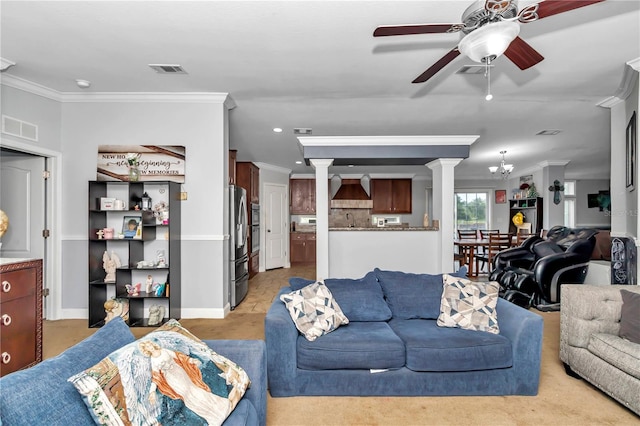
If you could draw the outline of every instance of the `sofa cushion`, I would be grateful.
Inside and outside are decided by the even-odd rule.
[[[308,340],[312,341],[321,336],[334,330],[343,324],[348,324],[349,321],[334,298],[330,290],[322,282],[317,282],[302,288],[302,289],[281,295],[280,298],[285,304],[296,327]]]
[[[92,424],[93,420],[77,391],[67,380],[70,376],[92,366],[113,351],[135,340],[127,325],[118,317],[110,321],[92,335],[71,347],[56,357],[47,359],[33,367],[15,372],[0,379],[0,424],[11,425],[34,425],[33,419],[38,419],[40,424]],[[30,411],[28,415],[24,415],[26,410]]]
[[[316,282],[315,280],[299,277],[290,277],[288,281],[292,291],[300,290],[301,289],[307,286]]]
[[[324,282],[331,292],[333,296],[350,322],[357,321],[385,321],[391,318],[391,311],[385,301],[381,286],[377,280],[374,271],[367,273],[363,278],[357,279],[325,279]]]
[[[483,333],[457,328],[445,328],[437,326],[436,321],[419,319],[400,320],[394,318],[389,323],[390,327],[402,340],[406,347],[406,367],[414,371],[436,371],[440,372],[486,370],[511,367],[513,363],[511,342],[507,337],[497,334]]]
[[[405,346],[401,339],[394,333],[386,322],[353,322],[315,340],[311,342],[299,336],[297,340],[297,364],[299,369],[314,370],[353,369],[376,369],[399,368],[405,364]]]
[[[440,314],[437,320],[437,325],[445,327],[459,327],[465,329],[477,331],[485,331],[490,333],[499,334],[499,328],[496,307],[500,285],[496,282],[473,282],[467,279],[449,276],[446,273],[443,277],[443,290],[441,300]]]
[[[96,423],[101,424],[199,424],[205,421],[209,424],[222,424],[236,406],[250,385],[250,381],[246,372],[232,361],[218,354],[174,320],[169,320],[166,324],[136,341],[113,352],[95,365],[69,379],[82,396]]]
[[[640,293],[631,292],[623,289],[621,292],[623,303],[621,310],[620,325],[619,336],[624,338],[636,344],[640,344]]]
[[[630,375],[634,376],[636,379],[640,379],[640,345],[631,342],[613,334],[603,333],[593,333],[590,337],[587,349],[593,354],[605,361]]]
[[[429,319],[436,319],[440,312],[440,299],[442,292],[442,275],[418,274],[395,271],[386,271],[376,268],[374,271],[381,285],[384,295],[393,315],[393,318],[408,319],[416,318]]]

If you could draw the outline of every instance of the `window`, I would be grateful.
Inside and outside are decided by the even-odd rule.
[[[489,229],[488,219],[489,215],[487,201],[489,198],[488,192],[455,192],[455,217],[456,229]]]
[[[576,205],[576,181],[565,181],[564,186],[564,226],[571,227],[571,228],[575,227]]]

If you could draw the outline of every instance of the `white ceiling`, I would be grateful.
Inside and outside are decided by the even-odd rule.
[[[507,162],[515,164],[516,173],[534,170],[540,162],[570,160],[565,172],[569,178],[609,178],[609,110],[596,105],[616,92],[621,83],[625,63],[640,57],[640,0],[610,0],[522,25],[520,36],[545,57],[544,61],[523,72],[503,56],[496,61],[492,74],[493,101],[485,102],[486,79],[481,75],[455,75],[462,65],[473,63],[461,55],[427,83],[414,85],[410,82],[457,44],[460,34],[434,34],[376,38],[371,35],[377,26],[422,23],[457,23],[471,1],[121,1],[1,1],[1,56],[18,63],[4,73],[62,92],[79,92],[74,79],[91,80],[91,92],[228,92],[238,105],[231,113],[230,146],[238,150],[238,160],[262,162],[289,169],[296,173],[312,173],[314,169],[294,162],[302,159],[293,127],[311,127],[314,135],[331,136],[390,135],[480,135],[468,158],[456,167],[456,179],[489,178],[487,166],[499,164],[501,150],[507,149]],[[428,167],[336,168],[331,172],[370,173],[396,172],[430,175]],[[182,64],[187,75],[159,75],[146,66],[153,63]],[[562,129],[557,136],[535,136],[542,129]],[[284,133],[274,134],[272,127],[283,127]],[[521,7],[532,2],[520,0]]]

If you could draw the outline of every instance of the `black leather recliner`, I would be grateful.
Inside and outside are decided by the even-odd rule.
[[[596,243],[595,235],[599,232],[594,229],[572,229],[561,227],[548,239],[544,240],[533,237],[520,247],[502,252],[496,259],[496,269],[490,278],[499,282],[501,287],[501,297],[526,308],[534,306],[542,310],[550,310],[559,309],[560,295],[560,285],[566,283],[583,283],[588,269],[588,264]]]

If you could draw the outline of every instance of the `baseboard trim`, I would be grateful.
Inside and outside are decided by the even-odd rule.
[[[223,319],[229,314],[230,310],[230,305],[226,304],[224,308],[182,308],[181,311],[182,318],[187,319],[203,318],[210,319]]]

